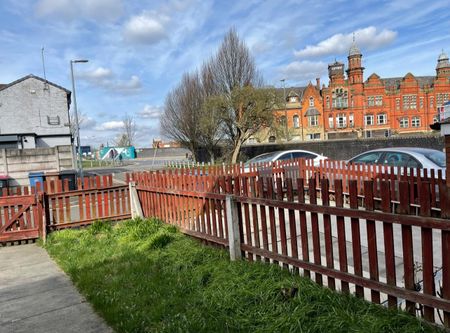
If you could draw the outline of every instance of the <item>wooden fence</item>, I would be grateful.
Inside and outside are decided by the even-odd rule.
[[[173,170],[180,174],[191,175],[236,176],[244,176],[248,177],[257,176],[265,178],[272,177],[274,181],[279,177],[293,179],[294,188],[297,177],[305,180],[304,184],[307,189],[310,178],[315,178],[315,183],[319,184],[320,178],[327,178],[330,183],[330,189],[334,192],[334,180],[338,179],[342,180],[344,194],[349,195],[349,183],[352,179],[357,181],[357,194],[364,194],[364,181],[369,180],[379,181],[389,180],[391,185],[390,191],[392,201],[399,202],[399,193],[398,182],[407,180],[412,185],[408,194],[411,204],[418,206],[420,194],[421,182],[430,182],[430,189],[431,207],[433,211],[438,211],[440,206],[439,199],[439,187],[446,182],[442,170],[411,168],[395,166],[377,165],[349,164],[344,161],[322,160],[318,163],[311,160],[296,159],[282,161],[259,163],[249,165],[241,164],[230,165],[200,166],[189,168],[184,166]],[[374,186],[375,194],[379,196],[380,186]]]
[[[328,180],[311,178],[308,182],[301,178],[296,179],[296,192],[291,178],[274,178],[236,176],[192,175],[174,172],[158,173],[137,173],[130,176],[137,184],[138,195],[146,217],[154,216],[179,227],[185,233],[213,243],[231,247],[247,259],[274,263],[301,273],[330,288],[353,293],[370,301],[392,307],[400,307],[413,314],[419,315],[432,322],[441,322],[450,328],[450,222],[450,208],[448,204],[441,207],[441,218],[432,217],[431,200],[432,183],[426,180],[420,183],[418,203],[418,216],[413,214],[410,198],[411,183],[406,180],[382,180],[378,182],[380,189],[378,198],[374,190],[376,186],[373,180],[363,181],[363,196],[359,193],[357,180],[350,180],[345,185],[341,179],[334,179],[332,186]],[[449,189],[441,182],[439,188],[439,202],[449,203]],[[399,201],[395,206],[390,196],[392,186],[398,187]],[[349,194],[343,195],[346,187]]]
[[[69,190],[69,181],[53,180],[36,184],[36,187],[18,187],[11,191],[5,191],[4,196],[0,197],[0,243],[30,240],[45,236],[48,231],[77,227],[90,224],[97,220],[121,220],[131,218],[129,189],[129,185],[113,185],[111,174],[100,177],[84,177],[84,184],[78,183],[76,190]]]

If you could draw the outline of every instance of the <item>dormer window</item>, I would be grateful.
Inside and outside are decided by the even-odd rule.
[[[289,102],[293,103],[297,102],[297,97],[296,96],[292,96],[290,97],[289,98]]]

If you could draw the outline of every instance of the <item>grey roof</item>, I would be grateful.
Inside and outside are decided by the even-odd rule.
[[[8,84],[1,84],[0,87],[0,91],[12,86],[25,80],[32,78],[36,79],[48,84],[65,91],[70,97],[71,91],[50,81],[44,79],[40,77],[30,74],[28,75],[23,77]]]
[[[320,112],[315,108],[308,108],[304,115],[306,117],[311,116],[320,115]]]
[[[402,81],[403,81],[404,77],[396,77],[392,78],[382,78],[381,80],[384,86],[387,87],[392,87],[399,88]],[[420,87],[422,88],[427,85],[431,87],[434,84],[435,76],[414,76],[417,81]]]

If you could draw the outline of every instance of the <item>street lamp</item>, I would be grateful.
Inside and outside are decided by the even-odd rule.
[[[279,80],[283,83],[283,89],[284,101],[284,105],[285,123],[285,133],[286,141],[289,141],[288,125],[287,110],[287,106],[285,84],[285,79],[283,79]]]
[[[78,153],[78,172],[81,179],[82,185],[83,183],[83,175],[82,158],[81,147],[80,134],[80,130],[77,106],[76,97],[75,84],[73,68],[73,64],[76,63],[86,63],[89,61],[87,60],[79,59],[77,60],[70,60],[72,86],[74,107],[75,117],[77,135]]]

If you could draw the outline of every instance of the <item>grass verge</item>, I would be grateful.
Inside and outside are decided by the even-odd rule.
[[[70,277],[77,287],[93,306],[117,332],[409,332],[435,332],[435,328],[404,313],[383,308],[363,301],[352,296],[335,293],[308,280],[294,275],[273,265],[243,262],[230,262],[226,251],[204,246],[192,239],[179,233],[174,227],[163,224],[155,220],[129,220],[113,226],[104,222],[99,222],[84,230],[65,230],[51,234],[45,247],[50,254]]]

